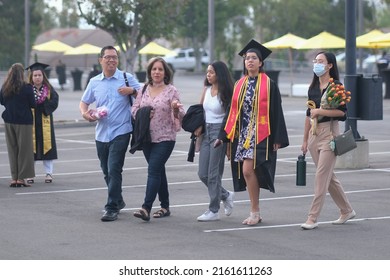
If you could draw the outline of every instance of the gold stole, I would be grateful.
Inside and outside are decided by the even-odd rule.
[[[47,115],[42,114],[42,125],[43,145],[43,154],[45,154],[52,149],[51,128],[51,122],[50,115],[46,116]],[[36,154],[36,133],[35,128],[36,130],[35,123],[35,109],[32,109],[33,117],[33,146],[34,154]],[[45,97],[50,99],[51,94],[50,89],[48,89],[48,95],[49,96]]]

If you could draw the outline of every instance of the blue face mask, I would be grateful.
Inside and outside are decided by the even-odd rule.
[[[313,72],[319,77],[325,74],[327,70],[325,69],[325,65],[321,63],[315,63],[313,66]]]

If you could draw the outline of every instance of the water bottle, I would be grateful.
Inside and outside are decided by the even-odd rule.
[[[299,186],[306,186],[306,166],[305,155],[303,154],[301,155],[299,155],[298,158],[296,167],[296,185]]]

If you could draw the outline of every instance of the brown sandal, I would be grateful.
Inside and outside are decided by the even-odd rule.
[[[17,180],[16,185],[16,187],[30,187],[32,186],[24,181],[26,180]]]
[[[153,214],[153,218],[161,218],[170,216],[171,213],[169,209],[162,208],[154,213]]]
[[[140,218],[145,221],[149,221],[150,220],[150,216],[148,211],[145,209],[141,208],[141,209],[133,213],[134,216],[138,218]]]

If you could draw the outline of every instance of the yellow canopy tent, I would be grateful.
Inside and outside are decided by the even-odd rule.
[[[51,40],[44,43],[36,45],[33,46],[32,49],[40,51],[53,52],[64,52],[72,49],[72,47],[60,41],[56,40]]]
[[[64,55],[75,55],[90,54],[94,54],[98,55],[100,52],[102,48],[88,43],[86,43],[71,49],[64,52]]]
[[[356,46],[359,48],[370,48],[374,49],[378,48],[382,48],[384,47],[377,43],[371,43],[372,40],[374,40],[384,34],[383,32],[377,29],[375,29],[371,31],[356,38]]]
[[[308,39],[302,43],[297,45],[293,48],[298,49],[326,49],[341,48],[345,48],[345,40],[342,38],[325,31],[323,31],[317,35]]]
[[[372,45],[379,45],[381,47],[390,47],[390,33],[386,33],[371,40],[370,43]]]
[[[278,38],[268,42],[262,44],[266,47],[272,49],[288,49],[289,59],[290,74],[291,84],[293,80],[293,70],[292,72],[293,65],[292,48],[296,46],[297,45],[302,44],[307,40],[303,38],[295,35],[291,33],[288,33]]]
[[[83,44],[74,48],[64,52],[64,55],[84,55],[84,61],[85,65],[83,66],[87,67],[88,63],[88,55],[94,55],[95,59],[98,57],[102,48],[88,43],[84,43],[86,44]]]
[[[297,45],[301,44],[307,40],[303,38],[295,35],[291,33],[288,33],[278,38],[268,42],[262,44],[266,47],[272,49],[281,49],[292,48],[296,46]]]
[[[139,50],[139,54],[145,54],[158,55],[162,55],[175,54],[175,52],[166,48],[161,46],[154,42],[151,42],[149,43],[141,49]]]

